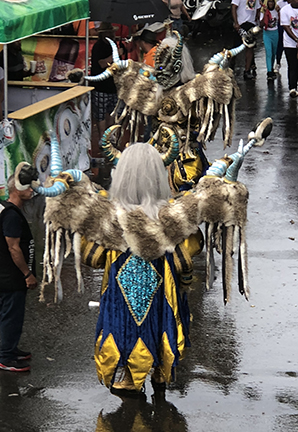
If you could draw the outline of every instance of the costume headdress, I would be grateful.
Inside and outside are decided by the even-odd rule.
[[[173,33],[177,38],[177,42],[175,47],[171,47],[162,43],[158,47],[156,51],[155,64],[155,72],[156,78],[158,83],[162,85],[164,89],[168,89],[174,86],[180,79],[179,73],[183,65],[181,59],[182,55],[183,43],[181,35],[177,31],[173,31]]]

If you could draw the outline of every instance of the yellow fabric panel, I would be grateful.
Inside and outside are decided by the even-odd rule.
[[[95,350],[95,357],[97,372],[99,379],[104,381],[104,384],[109,387],[117,366],[120,358],[120,353],[115,342],[113,335],[110,333],[104,342],[99,352],[99,347],[102,335],[100,335],[96,343]]]
[[[175,282],[173,278],[169,264],[166,258],[164,258],[165,271],[164,272],[164,285],[165,295],[168,302],[173,311],[176,322],[177,330],[177,344],[180,355],[182,355],[184,350],[185,344],[185,339],[183,333],[183,328],[179,314],[178,309],[177,296],[176,291]]]
[[[106,256],[105,268],[103,277],[102,282],[101,295],[103,295],[106,290],[108,286],[108,284],[109,274],[111,266],[117,259],[122,252],[118,251],[108,250]]]
[[[152,355],[147,347],[140,337],[137,341],[128,359],[127,364],[129,368],[135,386],[137,390],[141,390],[143,384],[149,372],[152,367],[154,359]]]
[[[161,356],[163,364],[161,367],[162,371],[166,381],[168,384],[171,380],[171,375],[172,365],[174,361],[175,357],[171,349],[168,338],[166,332],[164,332],[162,337]]]
[[[198,230],[195,234],[191,234],[188,238],[184,240],[183,244],[186,249],[191,257],[195,255],[196,255],[200,254],[203,248],[204,244],[204,238],[201,230],[199,228]]]
[[[180,154],[181,160],[186,173],[186,179],[183,179],[177,162],[176,159],[174,162],[175,166],[175,170],[173,178],[173,181],[175,185],[179,186],[183,185],[185,181],[190,181],[195,178],[199,177],[202,173],[203,165],[201,160],[199,156],[193,159],[190,159],[187,155],[187,157],[182,154]]]
[[[99,360],[99,348],[101,343],[103,330],[101,330],[95,345],[94,355],[96,366],[97,375],[100,382],[101,380],[102,382],[103,377],[102,375],[101,368]]]
[[[96,269],[100,268],[104,265],[105,259],[105,248],[101,246],[94,242],[91,242],[87,241],[85,237],[82,237],[81,244],[81,259],[82,263],[91,266],[91,267]]]

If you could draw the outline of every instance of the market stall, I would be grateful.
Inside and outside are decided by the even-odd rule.
[[[19,40],[26,40],[29,36],[36,35],[78,20],[86,20],[86,29],[89,21],[89,0],[21,0],[17,2],[8,0],[0,0],[1,15],[0,20],[0,42],[3,46],[4,92],[4,118],[0,126],[0,199],[4,199],[8,196],[5,187],[6,181],[20,160],[24,160],[37,166],[42,177],[46,179],[49,162],[51,133],[56,133],[61,146],[65,168],[77,168],[87,170],[89,161],[87,152],[90,145],[91,124],[90,119],[90,100],[89,93],[92,87],[84,87],[57,81],[51,83],[46,80],[38,82],[13,82],[13,89],[19,96],[16,101],[15,111],[8,113],[8,78],[7,74],[8,64],[7,55],[8,45]],[[38,61],[29,58],[28,67],[36,68]],[[88,64],[88,49],[86,49],[85,63]],[[87,31],[86,44],[89,42]],[[49,42],[49,51],[53,48]]]

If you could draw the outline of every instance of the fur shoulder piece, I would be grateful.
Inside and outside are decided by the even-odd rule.
[[[204,222],[214,227],[237,227],[244,232],[246,221],[246,210],[248,195],[246,187],[240,183],[225,183],[223,179],[215,177],[203,177],[194,190],[170,202],[159,210],[159,220],[151,220],[140,207],[129,213],[107,198],[104,193],[97,191],[85,174],[81,182],[71,185],[69,189],[60,196],[53,198],[47,198],[44,219],[46,226],[46,240],[44,258],[44,286],[46,274],[49,282],[54,278],[57,290],[59,291],[61,263],[62,257],[68,254],[71,248],[71,237],[74,252],[79,283],[82,289],[82,282],[79,269],[80,257],[80,244],[82,235],[89,241],[96,242],[105,248],[124,252],[129,248],[133,254],[137,255],[149,261],[162,256],[167,252],[173,252],[178,244],[197,231],[199,225]]]

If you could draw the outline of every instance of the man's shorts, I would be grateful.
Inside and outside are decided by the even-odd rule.
[[[97,121],[101,121],[105,120],[105,115],[108,114],[106,113],[111,114],[115,107],[118,99],[116,94],[113,93],[111,94],[104,93],[93,90],[91,94],[92,117]]]

